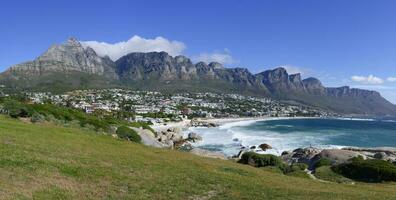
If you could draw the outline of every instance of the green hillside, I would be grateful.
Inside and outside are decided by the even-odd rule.
[[[32,124],[0,115],[0,199],[7,199],[294,199],[396,199],[396,183],[376,184],[358,183],[354,185],[321,182],[316,180],[287,176],[265,169],[256,168],[232,162],[198,157],[188,153],[150,148],[80,129],[65,128],[49,124]]]

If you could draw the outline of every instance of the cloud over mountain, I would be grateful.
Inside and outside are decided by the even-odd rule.
[[[388,77],[387,80],[389,82],[396,82],[396,77]]]
[[[135,35],[128,40],[115,43],[110,43],[95,41],[81,41],[81,43],[84,47],[88,46],[95,50],[96,53],[100,56],[108,56],[114,61],[123,56],[130,53],[135,52],[157,52],[164,51],[168,53],[173,56],[181,55],[186,47],[184,43],[179,41],[172,41],[162,37],[157,37],[153,39],[148,39]]]
[[[217,62],[223,64],[234,64],[236,61],[232,56],[229,50],[228,49],[224,49],[224,51],[218,51],[211,53],[202,53],[197,56],[194,56],[193,59],[196,62],[202,61],[208,63],[213,62]]]
[[[366,84],[373,84],[371,85],[383,84],[384,82],[384,80],[380,78],[373,75],[365,76],[359,76],[355,75],[351,77],[351,79],[352,81]]]

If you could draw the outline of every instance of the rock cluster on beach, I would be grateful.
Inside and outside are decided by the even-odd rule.
[[[203,121],[195,120],[191,120],[190,125],[192,127],[218,127],[219,125],[215,123],[211,122]]]
[[[316,163],[322,158],[324,158],[331,161],[331,164],[334,165],[348,162],[352,158],[360,156],[364,159],[378,159],[388,161],[393,163],[396,162],[396,148],[372,148],[368,149],[360,148],[354,148],[332,149],[323,149],[323,150],[312,147],[302,148],[296,149],[291,152],[283,152],[281,157],[285,162],[289,164],[296,163],[303,163],[307,164],[312,169]]]
[[[179,141],[183,140],[183,135],[181,131],[181,129],[175,128],[170,128],[165,131],[161,131],[157,132],[156,140],[157,138],[158,142],[160,142],[164,144],[168,147],[173,148],[175,143],[179,142]]]
[[[310,169],[314,169],[316,163],[323,158],[330,161],[332,165],[342,164],[348,162],[352,158],[360,156],[364,159],[378,159],[396,163],[396,148],[387,147],[379,148],[354,148],[332,149],[321,149],[313,147],[308,147],[304,148],[298,148],[292,151],[284,151],[279,157],[286,163],[290,165],[294,163],[304,163],[308,165]],[[271,146],[267,144],[262,144],[258,146],[241,147],[240,152],[232,157],[234,159],[240,159],[244,153],[248,152],[265,153],[266,150],[270,149]]]
[[[203,138],[198,134],[194,132],[190,132],[186,138],[183,137],[183,133],[181,129],[177,128],[169,128],[166,130],[159,131],[155,134],[153,134],[147,130],[137,128],[133,128],[142,138],[143,144],[159,148],[169,148],[189,152],[193,154],[205,157],[221,159],[226,159],[226,157],[223,153],[211,151],[195,147],[191,144],[199,141]]]

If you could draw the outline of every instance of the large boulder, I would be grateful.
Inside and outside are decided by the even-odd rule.
[[[322,151],[312,159],[311,163],[314,164],[319,160],[322,158],[326,158],[326,159],[330,160],[333,165],[335,164],[339,164],[347,162],[352,158],[356,157],[361,156],[365,159],[367,158],[362,154],[358,152],[348,150],[338,149],[326,149]]]
[[[188,135],[188,139],[194,142],[202,140],[202,137],[196,133],[194,132],[190,132]]]
[[[388,155],[384,152],[379,152],[375,153],[373,157],[377,159],[386,160],[387,156]]]
[[[265,143],[261,144],[260,143],[259,148],[260,148],[264,151],[269,150],[267,149],[271,149],[273,148],[269,145]]]
[[[282,155],[281,158],[286,162],[290,164],[295,163],[304,163],[308,165],[312,164],[311,163],[311,159],[321,151],[322,150],[313,147],[310,147],[306,148],[300,148],[296,149],[292,152],[291,153]]]

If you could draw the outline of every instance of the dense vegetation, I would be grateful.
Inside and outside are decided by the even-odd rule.
[[[121,139],[125,139],[133,142],[140,143],[141,141],[141,137],[135,132],[137,131],[132,130],[132,129],[125,126],[122,126],[117,129],[116,133]]]
[[[320,158],[319,160],[315,162],[314,167],[315,169],[323,166],[329,166],[333,163],[332,162],[330,159],[326,158]]]
[[[107,113],[103,113],[99,112],[91,114],[87,114],[83,111],[67,107],[50,104],[31,104],[27,103],[21,99],[17,100],[8,98],[9,99],[0,99],[0,113],[6,114],[14,118],[29,118],[33,122],[37,122],[48,121],[55,122],[61,124],[76,124],[82,127],[86,127],[94,130],[100,132],[106,132],[110,133],[119,126],[130,126],[139,128],[140,127],[150,130],[153,132],[155,131],[146,123],[142,122],[129,122],[123,119],[123,116],[113,116],[120,114],[118,113],[111,115]]]
[[[273,166],[280,167],[283,165],[283,161],[277,156],[269,154],[259,154],[252,152],[248,152],[244,153],[239,161],[239,163],[252,165],[252,166],[256,167],[260,167]]]
[[[283,162],[281,158],[277,156],[269,154],[260,154],[253,152],[247,152],[243,154],[241,158],[238,162],[243,164],[247,164],[256,167],[269,167],[284,174],[302,177],[307,177],[307,173],[303,171],[309,167],[306,164],[302,163],[294,163],[291,165],[289,165]]]
[[[350,162],[338,165],[332,167],[332,170],[349,178],[364,181],[372,182],[391,181],[396,181],[396,165],[384,160],[370,159],[365,160],[361,157],[355,157],[357,158],[352,158]]]
[[[46,123],[31,124],[0,115],[0,199],[283,199],[341,199],[345,200],[358,199],[394,199],[396,195],[396,184],[360,184],[350,185],[330,183],[325,183],[310,179],[286,176],[263,168],[257,168],[228,161],[203,158],[187,153],[162,149],[149,148],[139,144],[119,140],[87,130],[79,128],[68,128]]]

